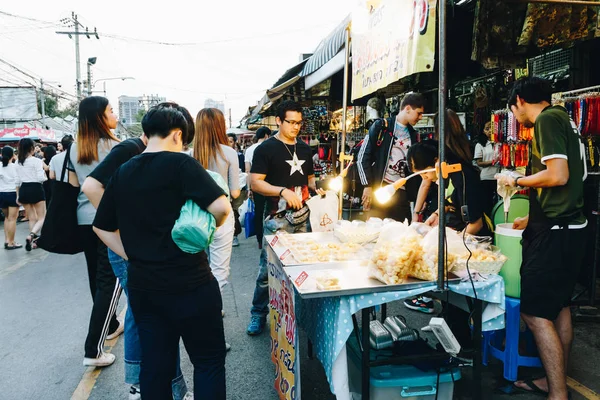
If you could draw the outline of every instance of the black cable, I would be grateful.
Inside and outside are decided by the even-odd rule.
[[[471,274],[469,266],[469,262],[472,256],[472,253],[469,247],[467,246],[466,241],[466,226],[463,232],[463,243],[465,247],[469,253],[469,256],[466,261],[466,267],[473,290],[475,299],[478,299],[474,283],[473,278]]]
[[[438,400],[439,391],[439,387],[440,377],[441,372],[439,368],[437,368],[437,376],[436,387],[436,391],[435,400]]]

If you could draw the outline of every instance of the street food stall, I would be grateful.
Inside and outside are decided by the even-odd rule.
[[[422,225],[410,226],[389,220],[384,221],[373,219],[366,223],[357,221],[337,221],[334,231],[297,234],[280,233],[266,237],[268,244],[269,289],[270,295],[271,357],[276,366],[275,387],[281,399],[301,399],[298,327],[302,327],[308,336],[310,353],[314,351],[324,367],[331,390],[340,399],[351,399],[351,392],[362,392],[362,399],[370,399],[370,367],[398,363],[400,358],[407,362],[407,357],[372,360],[371,349],[377,348],[373,323],[370,316],[376,306],[381,306],[381,323],[388,323],[385,304],[435,290],[437,277],[437,231]],[[481,331],[502,329],[504,319],[504,282],[497,274],[505,260],[492,246],[473,243],[469,244],[474,255],[470,264],[472,269],[495,273],[482,275],[478,282],[465,279],[465,265],[468,255],[453,245],[457,235],[449,232],[450,238],[447,271],[444,281],[448,292],[464,303],[466,297],[473,306],[474,349],[472,355],[476,372],[480,373]],[[348,379],[357,362],[352,362],[348,345],[353,342],[363,360],[358,362],[361,379]],[[423,356],[429,359],[452,360],[447,351],[433,351]],[[452,362],[446,362],[453,379],[460,379],[460,372]],[[362,316],[361,327],[355,315],[360,312]]]

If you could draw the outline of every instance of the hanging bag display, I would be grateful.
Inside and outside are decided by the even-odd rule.
[[[49,205],[43,226],[41,231],[41,235],[37,242],[37,246],[51,253],[64,254],[76,254],[83,251],[83,247],[78,230],[77,212],[78,204],[77,199],[81,188],[72,186],[68,181],[64,183],[64,178],[67,173],[67,164],[70,159],[70,154],[71,146],[66,153],[65,160],[63,163],[60,179],[54,182],[53,195]]]

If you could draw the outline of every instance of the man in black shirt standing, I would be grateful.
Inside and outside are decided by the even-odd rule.
[[[251,179],[252,191],[265,196],[265,210],[256,210],[259,215],[264,215],[264,235],[271,235],[280,229],[291,233],[307,232],[309,212],[305,202],[309,197],[309,189],[316,192],[316,183],[313,168],[311,147],[297,138],[303,124],[301,106],[295,101],[284,101],[278,108],[276,121],[279,127],[279,132],[256,148],[251,169]],[[264,330],[268,308],[269,297],[266,243],[263,241],[258,272],[251,311],[251,320],[247,329],[248,335],[258,335]]]
[[[81,189],[96,209],[98,208],[106,187],[118,168],[134,157],[140,154],[145,150],[148,143],[148,139],[144,132],[141,137],[124,140],[112,148],[111,152],[104,159],[85,180]],[[125,382],[130,385],[129,392],[129,400],[135,400],[141,398],[140,385],[141,346],[137,326],[134,319],[131,307],[127,307],[124,323],[124,346]],[[127,283],[129,262],[108,249],[108,256],[110,264],[124,291],[129,297]],[[183,400],[189,391],[178,361],[172,384],[173,400]],[[186,108],[172,102],[160,103],[160,106],[174,108],[180,111],[186,119],[188,127],[187,137],[191,139],[194,135],[194,119]]]
[[[181,251],[171,238],[171,231],[186,200],[190,199],[214,216],[217,226],[223,225],[232,207],[221,189],[195,159],[181,153],[184,144],[191,141],[185,116],[177,108],[154,106],[143,118],[142,126],[148,138],[148,145],[145,151],[120,167],[112,178],[103,195],[94,222],[94,231],[107,246],[117,254],[130,262],[128,276],[129,301],[138,327],[142,349],[140,384],[146,400],[171,398],[171,381],[175,373],[180,336],[182,338],[194,367],[194,387],[198,398],[225,399],[225,341],[221,314],[222,304],[219,287],[210,270],[206,253],[189,254]]]

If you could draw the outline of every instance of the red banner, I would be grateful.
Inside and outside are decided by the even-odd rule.
[[[33,138],[37,138],[43,140],[55,140],[56,136],[53,130],[49,130],[38,128],[20,127],[22,128],[10,128],[0,129],[0,138],[8,139],[13,138],[16,140],[27,137]]]

